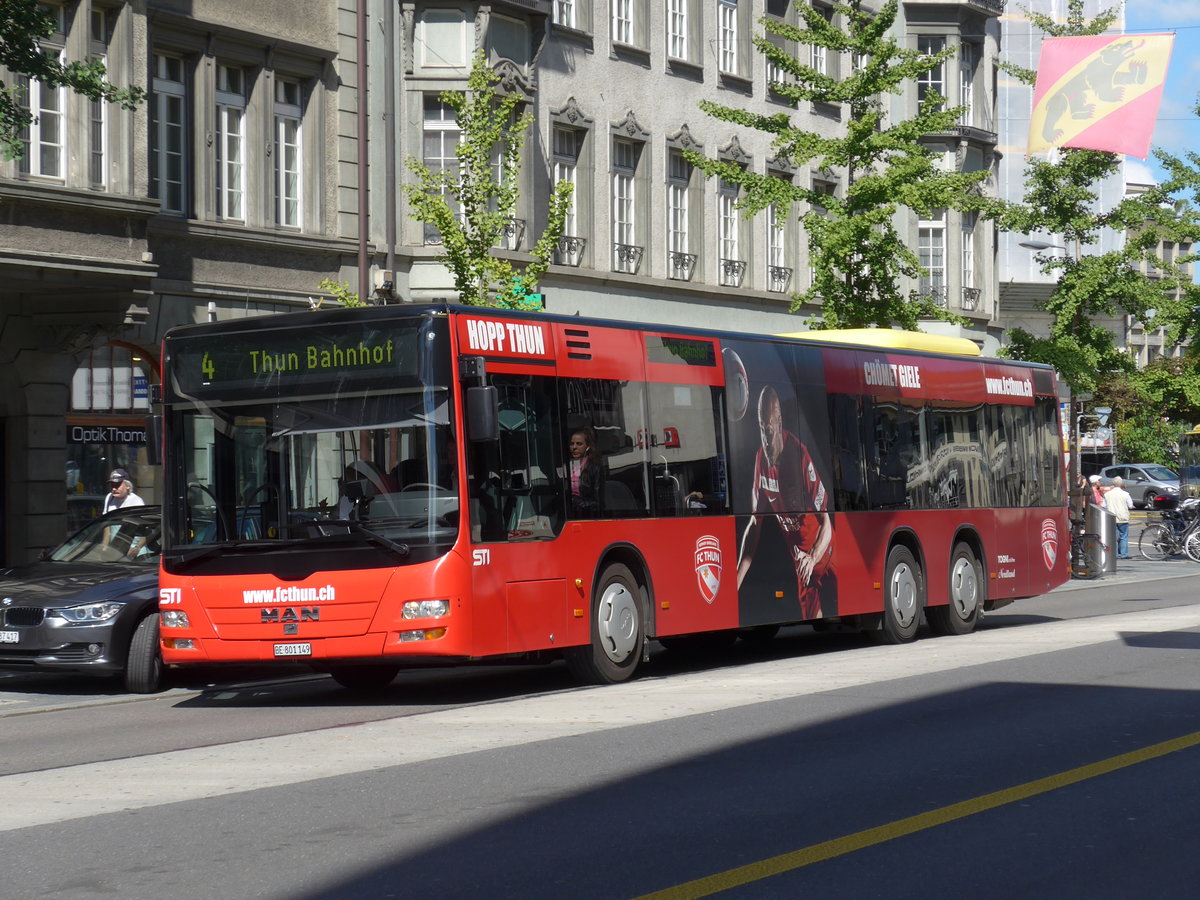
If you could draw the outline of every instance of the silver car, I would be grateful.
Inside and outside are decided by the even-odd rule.
[[[1130,463],[1106,467],[1099,474],[1108,481],[1118,476],[1123,479],[1125,490],[1131,495],[1134,505],[1140,508],[1152,508],[1154,497],[1161,495],[1168,495],[1177,498],[1179,494],[1180,481],[1176,472],[1160,464],[1148,463]]]

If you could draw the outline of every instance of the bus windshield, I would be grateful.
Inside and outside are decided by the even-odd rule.
[[[393,355],[402,361],[384,376],[353,372],[334,379],[315,380],[299,392],[280,376],[258,385],[212,379],[171,403],[173,505],[166,519],[166,557],[181,562],[203,558],[206,547],[223,554],[351,544],[376,548],[380,566],[427,559],[449,548],[458,532],[457,457],[451,427],[451,392],[447,377],[448,360],[436,365],[431,359],[433,340],[414,327],[408,335],[392,334]],[[215,374],[226,361],[217,348],[207,348],[205,360]],[[404,338],[411,340],[413,360],[405,365]]]

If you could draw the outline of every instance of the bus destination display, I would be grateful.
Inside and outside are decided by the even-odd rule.
[[[209,336],[179,337],[173,343],[175,389],[182,395],[197,396],[219,389],[224,393],[239,389],[261,389],[270,385],[293,384],[314,385],[377,381],[382,376],[392,377],[416,374],[417,322],[365,329],[361,324],[231,335],[218,338]]]

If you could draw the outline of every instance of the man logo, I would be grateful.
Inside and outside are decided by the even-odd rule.
[[[320,621],[320,609],[316,607],[300,607],[298,613],[296,608],[287,607],[282,612],[277,608],[260,610],[262,624],[281,623],[286,624],[307,621]]]
[[[707,603],[712,604],[715,600],[719,590],[722,571],[722,553],[719,541],[714,535],[704,535],[697,540],[695,552],[695,569],[701,594]]]
[[[1057,525],[1053,519],[1047,518],[1041,523],[1041,540],[1043,559],[1048,569],[1053,570],[1057,558],[1058,542],[1058,536]]]

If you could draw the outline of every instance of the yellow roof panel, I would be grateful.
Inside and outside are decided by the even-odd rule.
[[[979,346],[967,338],[936,335],[919,332],[879,328],[859,329],[842,329],[796,332],[776,335],[786,338],[810,341],[853,344],[886,349],[909,350],[968,356],[981,356]]]

